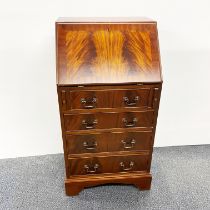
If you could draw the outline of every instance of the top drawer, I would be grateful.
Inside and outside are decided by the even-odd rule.
[[[147,108],[152,106],[152,104],[154,88],[146,87],[140,87],[142,88],[130,89],[104,89],[102,90],[98,89],[84,90],[80,90],[62,89],[60,93],[61,97],[61,102],[62,110],[64,111],[78,109],[84,109],[107,108],[111,108],[134,107],[138,107]]]

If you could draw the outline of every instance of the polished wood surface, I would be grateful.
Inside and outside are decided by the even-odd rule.
[[[66,88],[65,87],[62,91],[63,102],[63,108],[65,111],[73,109],[85,109],[106,108],[110,108],[133,107],[140,107],[145,108],[150,106],[153,98],[153,89],[150,87],[143,87],[135,89],[123,89],[123,86],[122,89],[108,89],[99,90],[101,89],[89,90],[88,91],[87,87],[85,91],[79,90],[71,90],[71,91]]]
[[[104,129],[111,128],[120,128],[141,127],[152,127],[153,125],[153,121],[154,111],[150,111],[120,112],[99,112],[92,114],[87,113],[85,114],[64,114],[64,123],[65,129],[68,133],[68,131],[81,130]]]
[[[113,183],[124,184],[132,184],[134,185],[141,190],[149,190],[151,186],[152,177],[151,174],[147,173],[126,173],[122,174],[117,173],[113,174],[102,175],[82,176],[73,176],[68,179],[65,180],[65,184],[66,194],[70,196],[74,196],[79,194],[81,190],[82,190],[87,187],[95,186],[103,184]]]
[[[141,190],[150,189],[152,179],[150,171],[155,134],[162,84],[161,68],[158,41],[156,22],[148,19],[134,18],[61,18],[56,23],[57,81],[57,88],[61,123],[66,174],[65,187],[67,195],[77,195],[83,188],[109,183],[133,184]]]
[[[66,142],[67,152],[69,156],[76,155],[74,154],[79,154],[79,156],[85,155],[86,157],[86,153],[98,153],[103,152],[134,151],[143,151],[150,150],[152,147],[152,141],[153,139],[152,130],[142,131],[136,130],[134,131],[123,131],[103,132],[99,132],[84,134],[80,134],[66,135]]]
[[[99,24],[81,23],[81,24],[57,22],[56,24],[57,42],[57,84],[62,85],[95,84],[102,84],[148,82],[162,82],[161,74],[158,42],[156,24],[155,22],[147,24],[135,23],[113,23],[111,24],[107,23]]]
[[[149,155],[137,154],[133,153],[135,154],[130,154],[125,156],[123,155],[96,156],[92,157],[78,158],[70,158],[69,161],[69,166],[70,174],[73,175],[82,175],[97,174],[112,173],[116,173],[120,172],[124,173],[126,172],[137,171],[146,172],[148,168],[148,165]]]

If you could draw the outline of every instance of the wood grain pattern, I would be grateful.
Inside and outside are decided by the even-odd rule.
[[[68,31],[66,35],[66,50],[67,64],[66,77],[69,78],[69,77],[73,78],[79,75],[78,71],[80,70],[84,71],[87,69],[80,69],[81,66],[89,62],[91,66],[92,75],[96,75],[96,77],[105,78],[109,77],[112,78],[116,78],[122,76],[128,76],[131,66],[135,66],[135,68],[140,72],[142,77],[144,77],[144,74],[152,69],[152,61],[151,46],[150,37],[148,32],[129,31],[124,34],[119,31],[109,31],[102,30],[98,31],[95,31],[92,36],[86,31]],[[95,58],[90,58],[90,44],[93,44],[95,49],[96,53]],[[130,53],[130,67],[128,64],[129,60],[126,60],[124,49],[129,51],[126,53]],[[124,44],[126,39],[126,44]],[[91,41],[92,38],[93,43]]]
[[[88,58],[88,54],[89,50],[88,48],[89,44],[88,32],[86,31],[69,31],[66,35],[66,50],[67,62],[67,66],[66,77],[74,77],[77,72],[84,63]]]
[[[67,195],[77,195],[83,188],[103,184],[110,183],[133,184],[141,190],[150,189],[152,179],[150,171],[157,120],[162,84],[161,66],[156,22],[148,19],[134,18],[63,18],[56,22],[57,87],[61,122],[66,173],[65,187]]]
[[[78,24],[67,24],[56,22],[57,34],[57,81],[59,85],[73,84],[104,84],[123,83],[146,82],[162,82],[161,75],[159,52],[156,24],[154,23],[146,24],[132,23],[134,24],[123,23],[119,24],[115,23],[111,24],[106,23],[100,24],[90,24],[86,23]]]
[[[64,144],[64,153],[66,168],[66,176],[69,177],[65,182],[66,190],[67,195],[75,195],[79,193],[85,187],[108,183],[128,183],[136,185],[139,189],[150,189],[151,179],[151,174],[149,178],[142,178],[146,176],[140,178],[141,182],[137,177],[130,178],[133,176],[130,173],[128,177],[121,179],[119,174],[112,174],[112,181],[104,176],[100,175],[100,179],[91,179],[90,175],[86,178],[86,182],[83,178],[82,181],[79,177],[74,179],[71,177],[70,170],[68,170],[69,166],[68,154],[74,154],[69,152],[68,139],[66,136],[66,130],[64,124],[65,122],[64,117],[65,111],[63,111],[63,99],[66,99],[66,92],[76,91],[83,90],[93,90],[97,89],[102,90],[109,89],[109,86],[103,86],[97,87],[93,86],[87,87],[62,87],[58,86],[59,102],[61,114],[62,129]],[[152,100],[150,100],[149,105],[155,109],[153,117],[154,123],[152,131],[152,137],[149,143],[150,148],[153,146],[157,115],[159,104],[161,88],[161,84],[154,84],[152,85],[144,85],[143,88],[151,88],[153,93],[152,96]],[[122,128],[115,131],[117,132],[124,133],[123,137],[135,137],[129,134],[131,132],[141,132],[145,130],[137,128],[126,128],[127,132]],[[93,130],[89,131],[88,129],[86,133],[79,133],[71,132],[68,134],[75,135],[93,135],[90,133],[96,134],[101,131],[105,135],[110,133],[109,129],[101,129],[99,130]],[[115,141],[115,145],[111,144],[109,148],[113,148],[113,154],[119,149],[119,145],[116,140],[120,138],[113,136],[114,140],[112,140],[113,144]],[[83,113],[88,113],[90,112],[95,113],[99,112],[96,110],[85,110],[82,113],[80,108],[79,110],[71,110],[66,113],[72,113],[76,114]],[[141,148],[148,148],[148,142],[146,136],[143,137],[143,142],[140,142]],[[147,166],[149,171],[151,163],[152,155],[152,150],[153,149],[149,149],[149,157]],[[122,86],[124,90],[124,88],[128,88],[135,91],[138,86],[133,85],[131,86]],[[111,86],[111,90],[116,90],[120,89],[120,86]],[[109,109],[107,110],[118,111],[123,112],[123,110],[117,109]],[[127,110],[131,110],[131,108],[124,108]],[[105,143],[102,139],[102,144],[105,145]],[[87,152],[83,155],[87,157]],[[104,152],[99,150],[98,152],[100,153]],[[89,138],[85,138],[88,142]],[[111,128],[112,135],[114,134]],[[79,148],[78,143],[77,146],[75,147]],[[107,154],[108,157],[111,154]],[[128,156],[125,153],[124,156]],[[105,111],[103,108],[101,110]],[[148,129],[147,127],[143,129]],[[81,182],[77,181],[81,180]]]
[[[155,111],[152,110],[148,111],[143,111],[121,112],[100,112],[94,113],[88,114],[90,113],[78,114],[64,114],[64,124],[65,130],[66,132],[75,131],[85,130],[115,128],[120,128],[141,127],[153,127],[153,120],[154,112]],[[125,119],[126,121],[123,120]]]
[[[112,89],[112,87],[106,88],[106,90],[102,90],[99,88],[95,88],[95,90],[94,90],[87,88],[84,90],[71,90],[71,91],[67,88],[64,87],[63,90],[65,93],[62,97],[65,102],[64,104],[63,102],[63,109],[64,111],[81,109],[85,109],[89,110],[99,108],[113,108],[128,107],[126,108],[136,107],[147,108],[152,107],[153,94],[153,90],[152,86],[150,87],[140,86],[142,87],[137,87],[135,90],[133,89],[126,88]]]
[[[138,154],[133,154],[129,153],[131,154],[125,156],[123,155],[98,156],[81,158],[70,158],[69,161],[69,166],[70,174],[73,175],[83,175],[96,174],[113,173],[123,172],[122,173],[133,171],[140,171],[146,173],[148,168],[148,163],[149,157],[148,155],[144,155],[140,153]],[[88,166],[88,168],[86,167],[84,166]]]
[[[88,155],[85,153],[96,153],[105,152],[134,151],[143,151],[150,150],[152,146],[152,141],[153,137],[151,129],[146,131],[134,131],[108,132],[102,133],[104,132],[100,132],[85,134],[76,134],[66,135],[66,144],[68,156],[70,156],[74,155],[79,154],[79,157]],[[86,143],[84,146],[84,142]]]
[[[140,70],[138,71],[143,71],[141,75],[145,74],[152,69],[152,61],[151,44],[150,37],[148,32],[130,31],[126,33],[128,37],[127,41],[128,43],[126,47],[131,54],[131,58],[135,66],[136,65],[137,65],[136,69]]]
[[[124,74],[126,75],[128,70],[127,63],[124,58],[123,55],[123,47],[125,39],[124,35],[119,31],[98,31],[94,32],[93,37],[94,46],[96,50],[96,56],[93,61],[92,69],[93,73],[103,78],[109,77],[111,78],[120,76]]]

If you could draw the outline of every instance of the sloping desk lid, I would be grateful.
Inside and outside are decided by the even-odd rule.
[[[156,22],[145,18],[95,18],[84,19],[80,18],[60,18],[56,23],[56,41],[57,63],[57,85],[73,85],[96,84],[106,84],[145,83],[153,83],[162,81],[160,60],[158,39]]]

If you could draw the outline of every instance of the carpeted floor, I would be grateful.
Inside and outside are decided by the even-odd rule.
[[[203,145],[199,146],[187,146],[175,147],[155,148],[153,157],[152,168],[153,179],[151,191],[139,191],[134,186],[120,185],[107,185],[90,188],[83,190],[78,197],[69,197],[65,196],[63,183],[64,179],[64,163],[62,154],[51,155],[32,157],[0,160],[0,209],[60,209],[77,209],[79,210],[98,209],[102,210],[107,209],[118,210],[129,209],[159,209],[163,210],[178,209],[187,209],[191,210],[195,209],[204,210],[210,209],[210,145]]]

